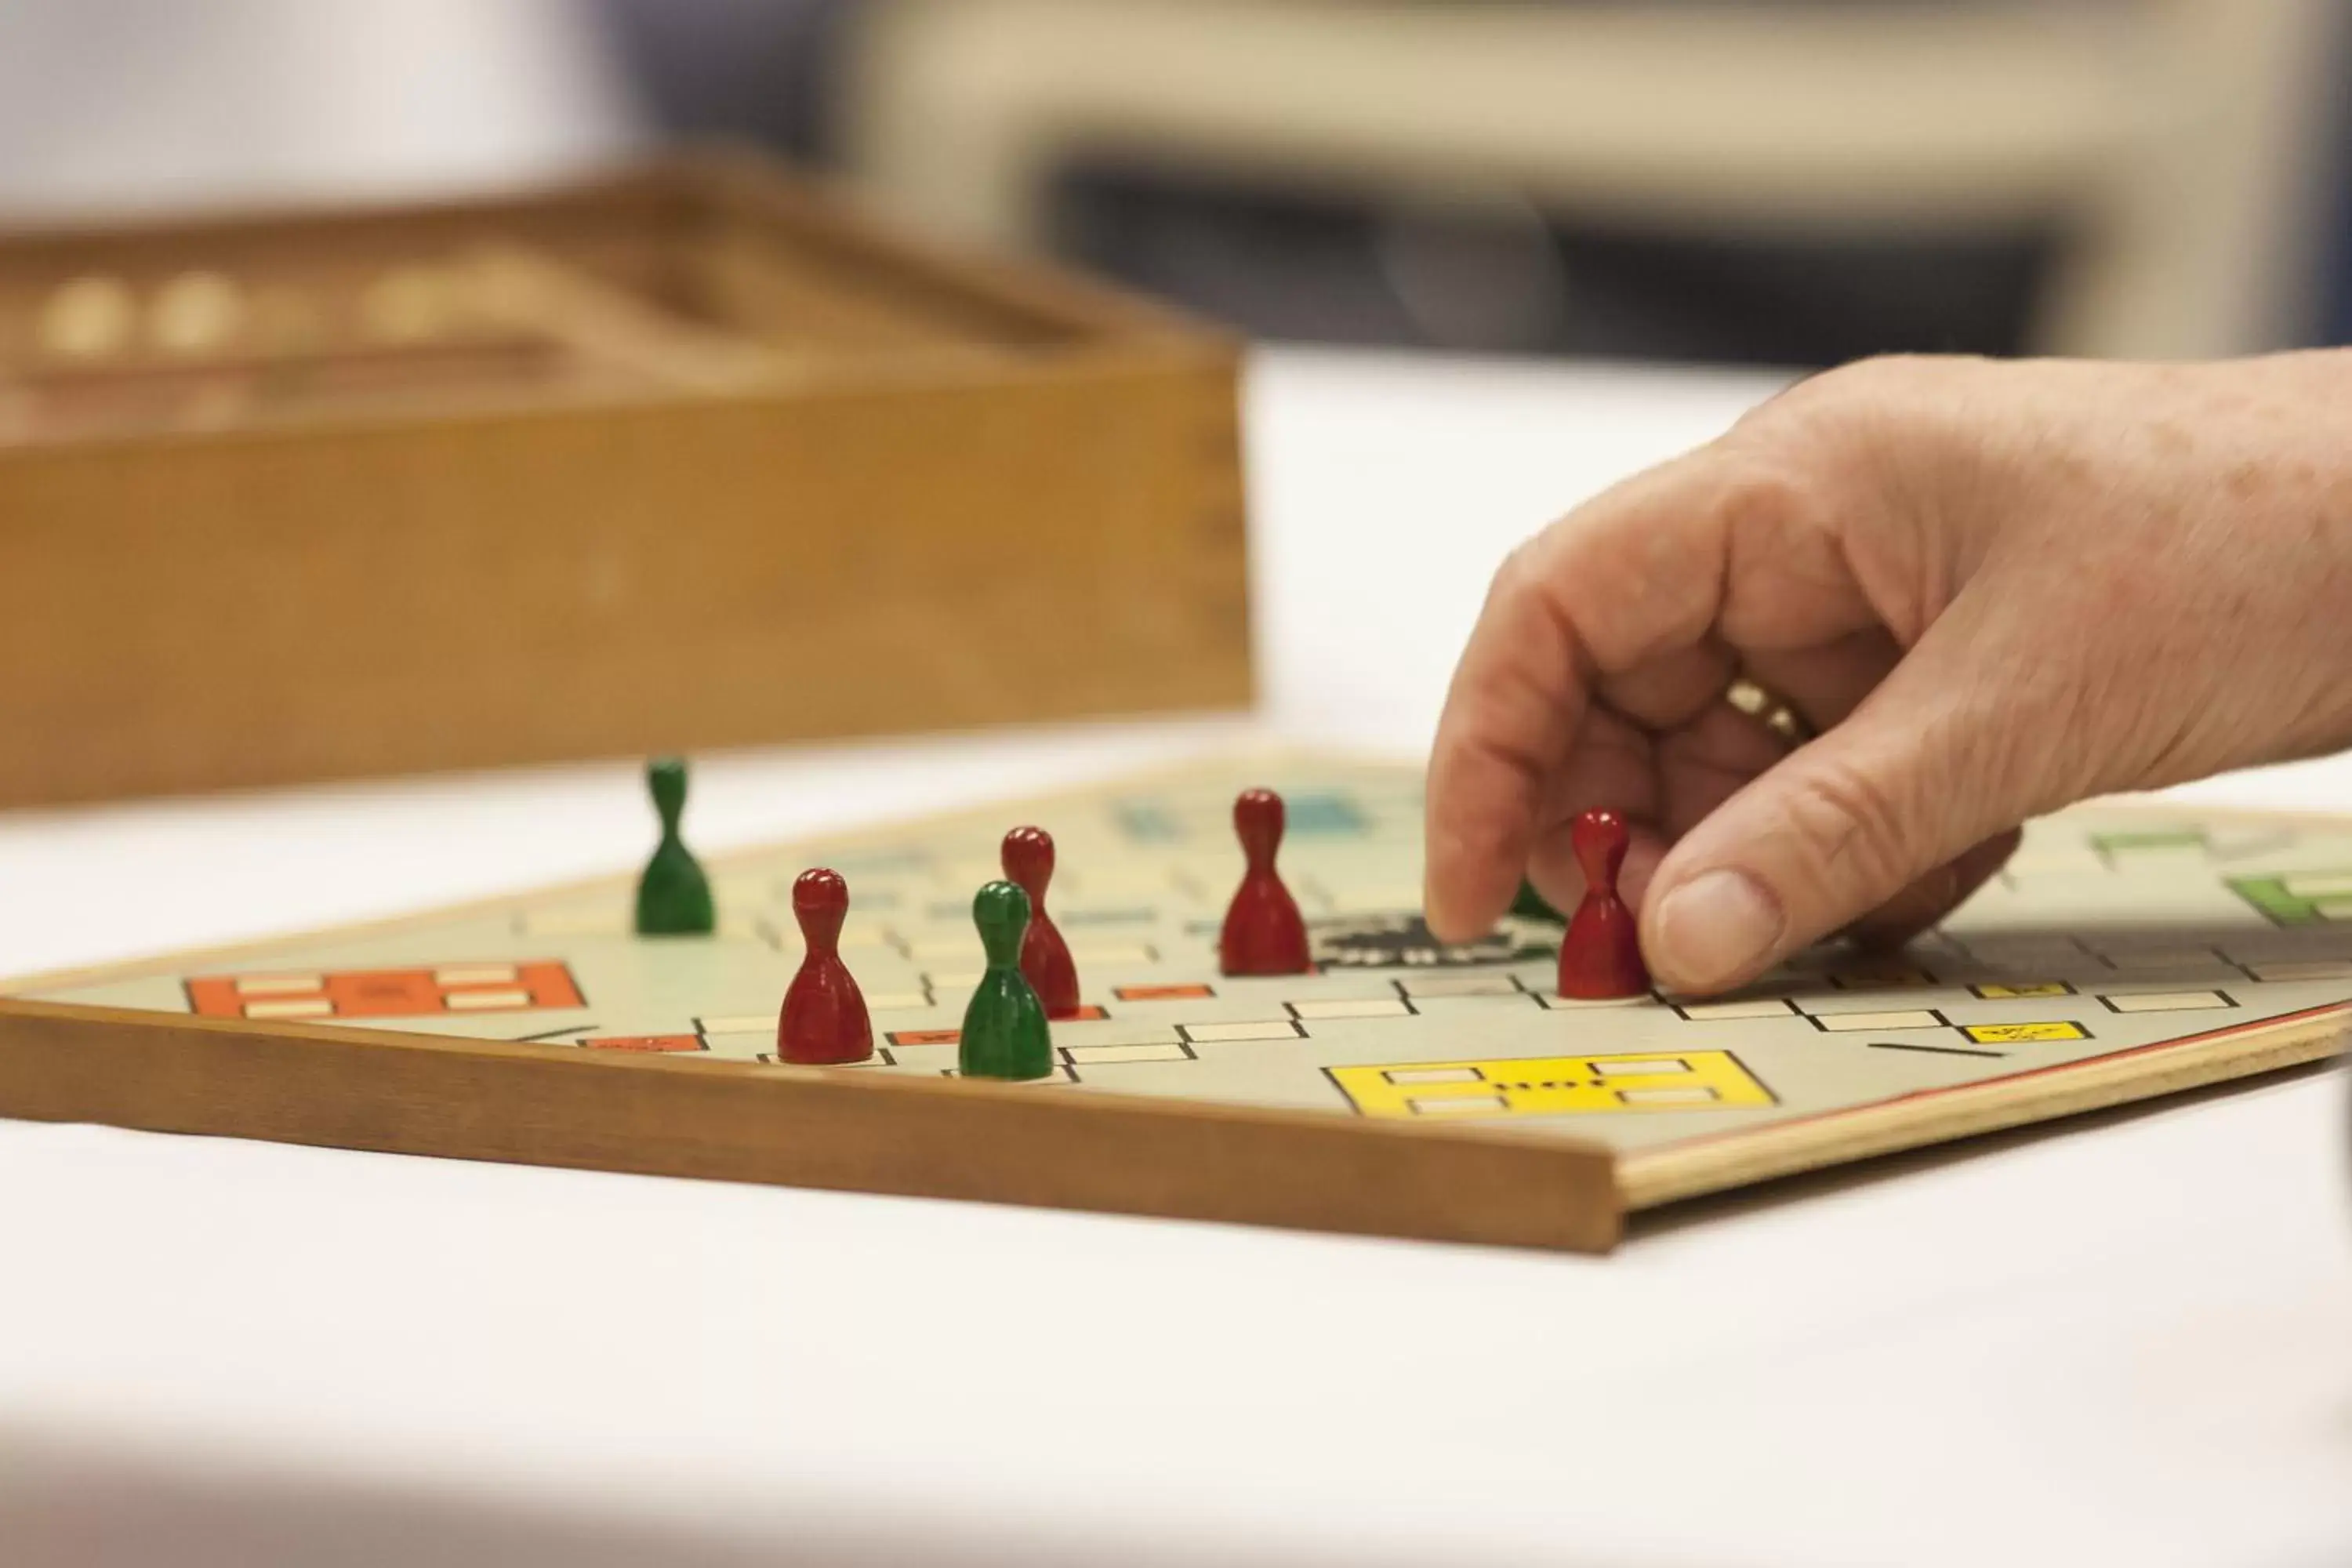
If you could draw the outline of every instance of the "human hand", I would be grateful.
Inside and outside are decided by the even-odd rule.
[[[2352,744],[2352,355],[2325,352],[2193,366],[1916,358],[1866,361],[1810,379],[1759,407],[1717,441],[1608,490],[1521,546],[1502,566],[1455,675],[1433,749],[1428,788],[1427,920],[1439,937],[1464,941],[1491,926],[1526,872],[1554,904],[1571,909],[1582,890],[1567,829],[1583,809],[1613,806],[1636,824],[1621,890],[1638,908],[1646,962],[1666,986],[1696,994],[1738,985],[1803,945],[1839,931],[1897,941],[1933,922],[2000,867],[2026,818],[2093,795],[2147,787]],[[1820,736],[1794,750],[1723,698],[1740,671],[1786,700]]]

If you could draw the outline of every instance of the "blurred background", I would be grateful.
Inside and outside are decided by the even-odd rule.
[[[2340,89],[2352,57],[2343,0],[19,0],[0,9],[0,222],[275,201],[383,196],[528,181],[683,138],[734,137],[776,147],[933,234],[1081,263],[1265,337],[1516,354],[1816,364],[1895,349],[2194,356],[2343,340],[2352,333],[2352,121]]]

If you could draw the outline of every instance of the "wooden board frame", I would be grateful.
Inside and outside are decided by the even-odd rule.
[[[11,327],[67,280],[101,274],[149,290],[173,277],[275,267],[293,276],[343,277],[425,257],[541,256],[566,271],[542,310],[610,369],[575,387],[277,414],[160,434],[0,442],[0,571],[13,610],[0,624],[0,806],[1153,710],[1241,709],[1251,696],[1235,344],[1224,335],[1053,269],[934,251],[751,157],[704,152],[541,195],[340,214],[276,214],[128,229],[0,235],[0,430],[5,430]]]
[[[531,1046],[443,1040],[384,1031],[240,1022],[0,1001],[0,1106],[9,1116],[418,1154],[1589,1251],[1614,1245],[1620,1218],[1607,1152],[1584,1146],[1362,1122],[1347,1118],[1102,1096],[1046,1098],[1019,1085],[857,1078],[850,1073]]]
[[[2352,1000],[2037,1071],[1643,1152],[1456,1123],[1402,1121],[1108,1094],[1045,1096],[1030,1087],[448,1037],[340,1026],[229,1020],[21,999],[23,993],[132,975],[223,966],[279,947],[285,937],[9,980],[0,985],[0,1116],[385,1152],[1589,1252],[1613,1248],[1629,1214],[1775,1178],[2129,1103],[2321,1060],[2338,1053],[2352,1026]],[[512,896],[301,935],[334,939],[378,935],[512,903]],[[2200,817],[2252,824],[2341,822],[2326,815],[2197,809]],[[903,824],[826,836],[834,851],[888,841]],[[621,890],[635,879],[617,875],[532,891],[541,896]],[[715,875],[787,845],[710,858]],[[1012,801],[987,809],[1011,822],[1045,801]]]

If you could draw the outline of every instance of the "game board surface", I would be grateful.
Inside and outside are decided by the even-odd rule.
[[[2142,806],[2082,808],[2032,826],[2009,869],[1940,928],[1893,956],[1825,948],[1733,997],[1570,1004],[1551,994],[1559,927],[1515,917],[1483,943],[1442,948],[1420,923],[1422,778],[1413,767],[1293,758],[1226,762],[1015,805],[710,860],[720,925],[712,938],[631,935],[631,879],[539,893],[350,932],[289,937],[222,957],[165,960],[18,988],[27,998],[274,1025],[330,1024],[698,1060],[772,1061],[777,1005],[801,956],[789,886],[811,864],[840,869],[854,899],[842,952],[866,993],[880,1049],[869,1066],[770,1071],[939,1080],[955,1072],[957,1025],[982,963],[970,908],[1007,826],[1035,821],[1060,845],[1049,906],[1075,952],[1089,1016],[1053,1026],[1058,1071],[1024,1095],[1139,1097],[1564,1141],[1610,1151],[1625,1206],[2325,1056],[2352,995],[2352,822],[2243,817]],[[1243,862],[1229,821],[1235,790],[1255,784],[1284,793],[1290,825],[1280,864],[1309,921],[1320,972],[1297,977],[1227,979],[1216,972],[1215,931]]]

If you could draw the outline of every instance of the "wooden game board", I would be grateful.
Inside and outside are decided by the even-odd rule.
[[[1625,1212],[1781,1174],[2305,1062],[2330,1053],[2352,1004],[2352,822],[2143,807],[2085,807],[2033,826],[2010,868],[1939,930],[1892,958],[1823,949],[1736,996],[1575,1005],[1549,994],[1558,927],[1515,919],[1473,947],[1439,947],[1419,921],[1421,776],[1407,767],[1293,758],[1232,760],[1069,795],[713,861],[721,929],[713,938],[637,938],[628,931],[631,879],[620,878],[374,925],[18,983],[0,1009],[0,1114],[408,1152],[1584,1249],[1611,1246]],[[969,908],[1007,826],[1035,821],[1056,835],[1061,864],[1049,902],[1079,962],[1088,1016],[1055,1027],[1057,1075],[1032,1086],[960,1081],[954,1035],[981,961]],[[799,958],[788,885],[818,862],[843,871],[855,899],[843,950],[871,1005],[880,1051],[870,1066],[809,1069],[772,1062],[775,1007]],[[1321,971],[1307,977],[1224,979],[1213,955],[1221,910],[1241,868],[1228,818],[1237,787],[1277,787],[1290,807],[1283,868],[1312,925]]]

